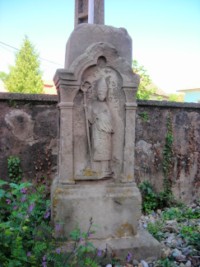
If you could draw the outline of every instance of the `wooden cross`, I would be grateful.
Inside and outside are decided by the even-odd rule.
[[[78,24],[84,23],[99,24],[104,24],[104,0],[75,0],[75,20],[74,24],[75,28]]]

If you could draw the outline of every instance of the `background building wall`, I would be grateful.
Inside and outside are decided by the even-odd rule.
[[[199,103],[200,101],[200,89],[198,93],[198,91],[185,92],[185,97],[184,101],[187,102],[194,102]]]

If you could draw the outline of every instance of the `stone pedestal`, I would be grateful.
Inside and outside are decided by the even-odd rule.
[[[144,255],[158,257],[160,252],[158,243],[146,233],[139,232],[137,227],[141,212],[141,195],[135,183],[134,170],[135,128],[136,97],[135,97],[139,83],[139,77],[132,70],[131,61],[132,41],[125,30],[102,25],[89,25],[85,24],[77,27],[70,37],[67,47],[65,69],[58,69],[55,75],[54,81],[58,91],[59,101],[59,143],[58,174],[52,186],[52,218],[54,222],[61,223],[62,227],[60,234],[69,238],[69,233],[77,226],[83,231],[87,231],[91,218],[98,227],[96,232],[91,238],[94,244],[103,249],[109,244],[115,252],[124,253],[134,250],[138,251],[138,257]]]
[[[116,257],[120,257],[125,259],[128,253],[132,253],[135,259],[159,258],[161,250],[159,242],[153,238],[149,233],[144,230],[138,229],[138,221],[140,217],[141,197],[140,193],[135,183],[117,184],[105,181],[93,182],[81,182],[75,185],[60,185],[55,181],[52,187],[53,194],[52,207],[54,222],[61,222],[61,228],[58,235],[62,237],[64,236],[69,237],[69,233],[77,227],[86,233],[89,227],[91,218],[96,227],[94,228],[95,233],[91,235],[90,240],[96,248],[104,251],[106,247],[110,251],[115,252]],[[73,243],[69,243],[66,247],[72,248]]]
[[[89,226],[89,221],[91,217],[93,221],[98,227],[94,237],[99,240],[103,240],[109,238],[111,239],[134,236],[137,232],[138,219],[140,218],[141,197],[138,189],[134,183],[118,184],[106,181],[100,181],[96,182],[81,182],[75,185],[54,185],[55,187],[53,203],[53,216],[55,221],[62,222],[62,227],[61,236],[66,236],[77,226],[86,233]]]

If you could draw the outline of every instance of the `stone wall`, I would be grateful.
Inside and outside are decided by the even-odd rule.
[[[12,155],[16,155],[20,158],[23,172],[23,177],[31,180],[36,179],[40,180],[46,177],[49,181],[55,175],[57,162],[57,118],[56,97],[51,95],[29,95],[15,94],[1,93],[0,96],[0,143],[0,177],[4,179],[7,177],[7,158]]]
[[[136,128],[135,169],[135,176],[138,182],[148,180],[159,190],[162,188],[164,175],[163,174],[163,167],[165,167],[168,174],[167,177],[171,183],[174,195],[179,199],[187,203],[192,201],[200,197],[200,104],[187,103],[157,102],[159,101],[142,101],[138,103]],[[170,140],[174,141],[173,142],[170,148]]]
[[[138,101],[138,105],[136,121],[136,137],[135,160],[135,178],[138,183],[145,180],[149,180],[155,187],[158,191],[162,189],[163,183],[163,165],[167,170],[168,176],[175,196],[187,203],[195,199],[200,197],[200,104],[188,104],[152,101]],[[6,179],[7,175],[7,158],[12,155],[16,155],[20,158],[23,171],[23,177],[30,180],[41,180],[46,179],[50,182],[56,174],[57,158],[57,107],[57,96],[43,95],[25,95],[1,93],[0,98],[0,178]],[[173,143],[171,148],[169,141],[173,139]],[[165,140],[168,133],[168,141]],[[162,155],[165,150],[165,156]]]

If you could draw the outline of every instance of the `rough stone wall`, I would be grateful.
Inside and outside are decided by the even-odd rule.
[[[14,155],[20,157],[23,173],[23,178],[30,180],[43,180],[45,177],[48,181],[55,175],[57,160],[57,117],[56,100],[54,96],[31,95],[9,94],[4,93],[0,95],[0,150],[0,175],[1,179],[6,179],[7,175],[7,158]]]
[[[163,167],[167,168],[167,178],[171,184],[174,195],[179,199],[187,203],[192,201],[200,197],[200,104],[190,104],[150,101],[139,101],[139,106],[137,111],[135,159],[135,176],[138,183],[145,180],[149,180],[159,192],[163,187],[163,180],[164,178]],[[171,146],[169,140],[173,140],[172,145]]]
[[[136,136],[135,159],[135,178],[138,183],[145,180],[149,180],[155,187],[158,191],[162,189],[163,183],[163,166],[166,166],[167,161],[168,176],[175,196],[187,203],[200,197],[200,104],[185,104],[164,102],[148,101],[139,101],[138,106],[136,120]],[[7,158],[12,155],[16,155],[20,158],[23,171],[23,177],[30,180],[42,180],[44,176],[49,182],[56,176],[57,156],[57,124],[58,120],[57,103],[57,96],[39,95],[25,95],[0,93],[0,178],[6,179],[7,175]],[[173,137],[173,141],[172,148],[167,147],[166,136],[168,134]],[[167,151],[166,156],[163,156],[163,150]]]

